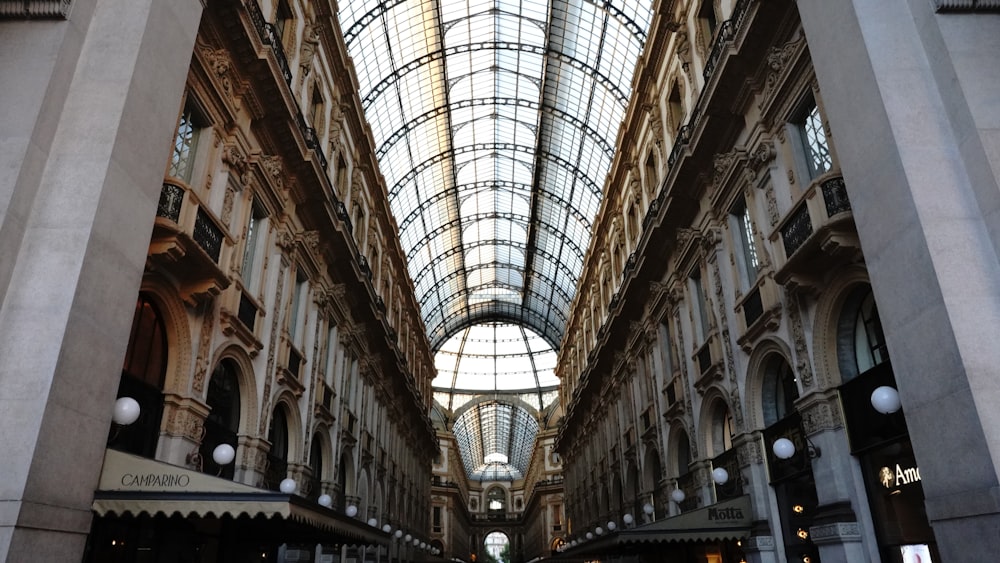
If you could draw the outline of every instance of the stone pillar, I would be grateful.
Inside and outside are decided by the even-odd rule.
[[[0,402],[0,449],[4,454],[0,499],[0,561],[80,561],[91,522],[91,502],[98,480],[114,401],[160,189],[202,9],[200,0],[157,1],[75,0],[67,20],[0,21],[0,192]]]
[[[995,58],[1000,49],[1000,15],[935,12],[938,2],[925,0],[887,0],[879,2],[802,0],[797,2],[872,283],[926,497],[927,511],[944,561],[988,561],[996,558],[994,544],[981,538],[994,537],[1000,526],[1000,490],[996,468],[1000,459],[1000,388],[995,384],[1000,351],[993,338],[1000,333],[1000,263],[998,257],[1000,194],[996,172],[1000,169],[1000,109],[994,101],[1000,82]]]

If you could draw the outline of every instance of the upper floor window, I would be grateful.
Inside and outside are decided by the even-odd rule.
[[[798,130],[798,136],[801,141],[809,177],[814,178],[830,170],[832,166],[832,159],[829,144],[823,124],[823,120],[815,100],[810,97],[800,111],[794,123]]]
[[[712,455],[717,456],[733,447],[734,426],[732,415],[727,405],[722,401],[718,401],[712,413],[711,441],[712,449]]]
[[[300,349],[303,331],[301,326],[304,322],[306,315],[305,309],[308,280],[303,272],[297,270],[296,275],[290,314],[289,329],[289,335],[293,344]]]
[[[507,502],[506,491],[501,487],[492,487],[488,493],[488,510],[493,511],[505,511]]]
[[[699,8],[697,17],[707,42],[711,41],[718,26],[718,18],[714,4],[714,0],[703,0]]]
[[[696,310],[693,311],[694,320],[695,344],[700,344],[704,342],[707,336],[709,328],[709,322],[706,295],[701,273],[697,268],[692,273],[689,279],[690,292],[691,292],[693,299],[692,307]]]
[[[734,234],[734,243],[738,249],[736,253],[738,266],[741,274],[743,287],[748,288],[755,283],[760,265],[754,237],[753,226],[749,210],[744,199],[740,198],[730,211],[730,227]]]
[[[264,231],[266,227],[266,215],[257,202],[253,201],[251,205],[251,213],[247,223],[242,271],[243,284],[250,289],[256,289],[256,282],[260,277],[254,270],[260,261],[258,257],[263,254]]]
[[[279,0],[277,4],[277,8],[274,27],[276,33],[285,51],[288,52],[294,44],[295,24],[293,13],[288,4],[285,0]]]
[[[185,107],[178,123],[168,175],[187,182],[191,181],[194,164],[199,138],[206,125],[204,119],[199,115],[190,102]]]
[[[668,96],[668,113],[667,117],[668,125],[671,135],[676,136],[683,122],[683,108],[680,91],[678,84],[675,80]]]

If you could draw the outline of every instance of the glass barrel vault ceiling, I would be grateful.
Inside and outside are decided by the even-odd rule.
[[[605,181],[613,158],[615,139],[629,99],[633,69],[642,50],[651,17],[650,0],[461,0],[341,0],[339,18],[357,72],[364,111],[373,131],[380,168],[387,181],[391,203],[432,348],[436,350],[454,331],[479,321],[504,320],[530,327],[556,348],[561,339]]]
[[[340,0],[339,19],[356,69],[363,108],[372,129],[380,168],[387,181],[390,201],[432,349],[438,353],[439,376],[434,382],[437,401],[453,413],[475,400],[453,424],[468,475],[476,479],[512,479],[524,474],[539,423],[520,401],[540,411],[555,400],[554,351],[560,344],[615,147],[615,141],[631,95],[631,79],[652,18],[651,0]],[[514,367],[510,350],[461,357],[470,350],[452,351],[452,342],[470,343],[479,339],[470,329],[501,332],[517,329],[534,365],[529,369]],[[535,344],[541,338],[548,346],[549,361]],[[481,379],[466,379],[465,368],[479,362],[480,367],[467,370]],[[484,402],[483,394],[505,394]],[[501,369],[480,366],[493,361]]]

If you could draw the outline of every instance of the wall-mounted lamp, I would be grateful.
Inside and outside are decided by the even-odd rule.
[[[408,543],[413,539],[411,534],[407,533],[406,535],[405,533],[404,541]]]
[[[291,478],[286,478],[281,481],[279,485],[279,489],[282,493],[289,494],[295,493],[297,488],[297,484],[295,480]]]
[[[615,521],[612,520],[607,522],[607,528],[609,532],[614,532],[617,527],[617,525]]]
[[[777,458],[785,460],[789,459],[796,454],[796,449],[794,443],[787,438],[778,438],[772,445],[772,451]],[[821,456],[821,450],[812,444],[807,438],[807,446],[806,451],[809,458],[814,459]]]
[[[648,516],[652,516],[654,512],[654,508],[652,504],[650,503],[645,503],[642,508],[643,508],[643,512]]]
[[[392,529],[390,524],[386,523],[388,524],[384,524],[382,527],[383,532],[388,533],[390,533]]]
[[[896,389],[890,386],[881,386],[872,391],[870,400],[872,405],[878,413],[887,414],[895,413],[901,408],[901,404],[898,392]]]
[[[367,524],[372,527],[378,527],[378,522],[376,518],[372,517],[367,520]]]
[[[141,408],[138,402],[134,398],[128,397],[122,397],[117,399],[114,405],[113,414],[112,418],[114,423],[124,426],[134,423],[139,417],[141,413]]]
[[[328,508],[332,506],[333,498],[327,494],[323,494],[319,496],[317,501],[320,505]]]
[[[728,471],[722,467],[718,467],[712,470],[712,477],[714,482],[719,485],[724,485],[728,482],[729,476]]]
[[[587,532],[585,536],[587,540],[592,540],[594,536],[592,532]]]
[[[358,513],[358,507],[354,505],[348,505],[345,510],[345,513],[347,517],[354,518]]]
[[[631,525],[634,521],[634,516],[630,513],[626,513],[622,518],[625,525],[627,526]]]
[[[596,526],[594,531],[595,535],[599,536],[603,534],[604,533],[604,529],[600,526]]]
[[[679,504],[685,500],[686,495],[682,489],[677,488],[670,492],[670,497],[675,503]]]
[[[397,529],[394,534],[394,537],[397,539],[403,538],[402,537],[404,533],[401,529]]]

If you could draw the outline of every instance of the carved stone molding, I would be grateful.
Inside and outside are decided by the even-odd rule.
[[[23,0],[15,2],[0,2],[0,19],[28,19],[51,18],[67,18],[69,13],[72,2],[71,0]]]
[[[769,535],[763,535],[759,536],[750,536],[744,543],[744,550],[749,552],[770,551],[774,551],[775,547],[774,537]]]
[[[766,106],[774,92],[792,57],[805,43],[805,35],[800,34],[796,38],[780,46],[773,47],[766,57],[769,72],[765,80],[764,93],[759,107],[762,109]]]
[[[813,542],[819,545],[834,543],[859,542],[861,541],[859,526],[857,522],[835,522],[816,526],[811,526],[809,531],[812,538]]]
[[[806,406],[800,407],[803,430],[807,436],[815,434],[822,431],[831,430],[836,430],[844,427],[843,415],[838,402],[833,400],[819,402]]]

